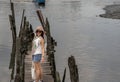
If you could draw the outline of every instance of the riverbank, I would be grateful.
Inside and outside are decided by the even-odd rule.
[[[109,18],[116,19],[120,19],[120,4],[117,4],[113,5],[109,5],[104,8],[104,10],[107,12],[105,14],[101,14],[100,17]]]

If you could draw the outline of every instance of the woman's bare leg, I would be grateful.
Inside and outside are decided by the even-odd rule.
[[[39,82],[40,76],[39,78],[40,73],[39,66],[38,67],[38,62],[33,63],[35,64],[35,66],[36,78],[35,82]]]
[[[39,82],[39,80],[42,80],[42,72],[40,62],[34,62],[35,69],[36,75],[36,82]]]
[[[38,63],[39,67],[40,75],[39,76],[41,81],[42,79],[42,70],[40,62],[39,61],[39,65]]]

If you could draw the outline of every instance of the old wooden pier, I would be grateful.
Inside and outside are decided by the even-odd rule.
[[[25,15],[25,9],[23,9],[22,17],[21,19],[21,23],[19,33],[17,36],[16,29],[16,23],[15,18],[14,3],[10,0],[11,10],[11,15],[9,15],[9,18],[11,27],[13,42],[11,56],[9,68],[10,69],[12,70],[11,75],[11,82],[32,82],[31,73],[31,67],[32,61],[31,51],[32,41],[34,36],[34,32],[32,26],[27,19],[27,17]],[[47,45],[46,48],[45,57],[45,61],[40,65],[42,65],[43,77],[43,81],[46,82],[65,82],[66,70],[66,68],[65,68],[62,81],[61,80],[59,74],[60,73],[56,71],[55,56],[54,58],[55,49],[54,49],[57,44],[56,42],[51,35],[50,31],[50,27],[49,22],[47,18],[44,19],[44,16],[43,16],[41,11],[39,10],[36,11],[36,12],[38,16],[40,22],[44,29],[46,33],[46,41],[45,41]],[[70,70],[71,82],[79,82],[79,79],[77,66],[75,62],[75,60],[73,56],[72,56],[68,59],[68,63]]]
[[[45,57],[45,61],[42,63],[41,64],[43,72],[43,81],[46,82],[54,82],[54,80],[52,76],[52,70],[53,66],[52,66],[50,61],[48,61],[48,57],[51,55],[49,54],[50,50],[48,49],[48,45],[52,47],[53,46],[55,46],[55,44],[52,45],[49,45],[49,40],[51,44],[52,43],[54,42],[55,43],[55,41],[51,42],[50,40],[52,40],[47,38],[51,38],[50,31],[50,29],[48,29],[49,24],[48,26],[49,23],[46,19],[46,22],[45,22],[42,14],[40,10],[37,11],[35,12],[37,13],[40,20],[40,22],[42,25],[46,33],[47,45],[46,49],[47,47],[45,54],[46,52]],[[26,55],[25,60],[25,82],[29,82],[32,81],[31,76],[31,55],[29,51],[29,55]],[[51,48],[53,52],[54,49],[55,48]]]

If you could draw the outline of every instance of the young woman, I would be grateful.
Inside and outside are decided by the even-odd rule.
[[[42,82],[42,75],[41,66],[41,62],[45,61],[44,60],[44,52],[45,54],[44,45],[44,30],[40,29],[43,27],[40,26],[38,27],[37,28],[35,32],[35,36],[33,40],[32,51],[32,62],[33,66],[35,69],[36,78],[34,82]]]

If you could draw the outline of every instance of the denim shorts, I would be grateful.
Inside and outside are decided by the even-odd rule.
[[[32,55],[32,61],[35,62],[40,62],[41,60],[42,54],[35,54],[37,55]]]

